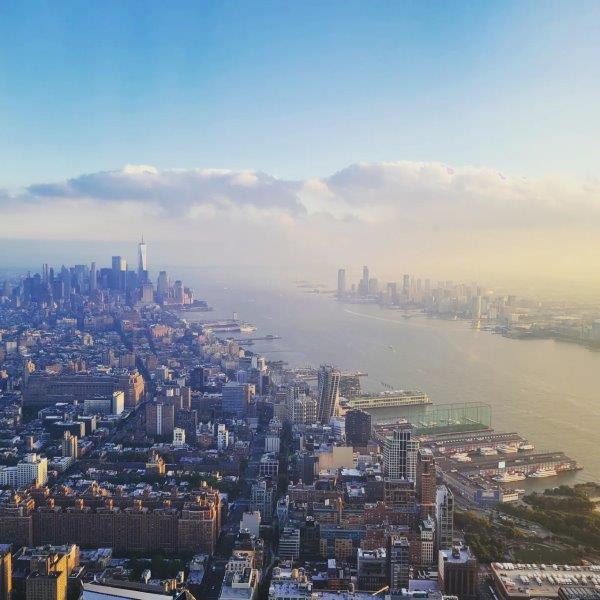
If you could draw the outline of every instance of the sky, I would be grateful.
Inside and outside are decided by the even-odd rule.
[[[0,3],[0,267],[34,258],[35,244],[51,244],[59,261],[71,256],[73,244],[115,244],[135,241],[144,231],[161,260],[224,264],[291,266],[297,270],[371,261],[388,278],[409,269],[432,275],[559,278],[567,275],[585,280],[599,272],[600,194],[600,2],[331,2],[44,2]]]

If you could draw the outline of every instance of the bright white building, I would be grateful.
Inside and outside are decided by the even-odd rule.
[[[173,431],[173,445],[176,446],[183,446],[185,443],[186,438],[185,437],[185,429],[179,427],[175,427]]]
[[[47,482],[48,462],[47,458],[40,457],[36,454],[27,454],[23,460],[14,467],[7,467],[0,469],[0,485],[9,485],[13,487],[25,487],[31,485],[44,486]]]
[[[217,449],[220,451],[224,451],[228,448],[229,444],[229,432],[225,424],[219,424],[217,427]]]

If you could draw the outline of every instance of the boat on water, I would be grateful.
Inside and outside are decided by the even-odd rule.
[[[527,442],[523,442],[518,445],[518,450],[521,451],[530,451],[534,449],[536,447],[531,443]]]
[[[541,468],[533,472],[528,475],[529,478],[543,478],[557,476],[557,471],[553,468],[545,467],[547,468]]]
[[[526,475],[520,472],[513,471],[509,472],[504,472],[492,478],[494,482],[503,483],[507,483],[525,480],[526,479]]]

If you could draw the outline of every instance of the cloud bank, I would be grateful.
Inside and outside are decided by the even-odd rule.
[[[259,262],[308,266],[371,262],[388,275],[411,269],[426,269],[433,274],[449,269],[475,275],[479,273],[557,273],[569,269],[592,273],[600,267],[589,254],[600,251],[600,182],[555,176],[535,179],[519,177],[488,168],[402,161],[385,163],[355,163],[327,177],[291,181],[253,170],[197,169],[160,170],[147,165],[129,165],[120,170],[91,173],[60,182],[35,183],[17,195],[0,191],[0,238],[105,241],[135,239],[141,231],[155,243],[180,244],[197,249],[194,257],[210,255],[212,263]]]

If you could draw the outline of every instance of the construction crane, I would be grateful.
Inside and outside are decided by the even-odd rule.
[[[376,596],[381,593],[389,590],[389,585],[387,585],[372,593],[372,596]]]

